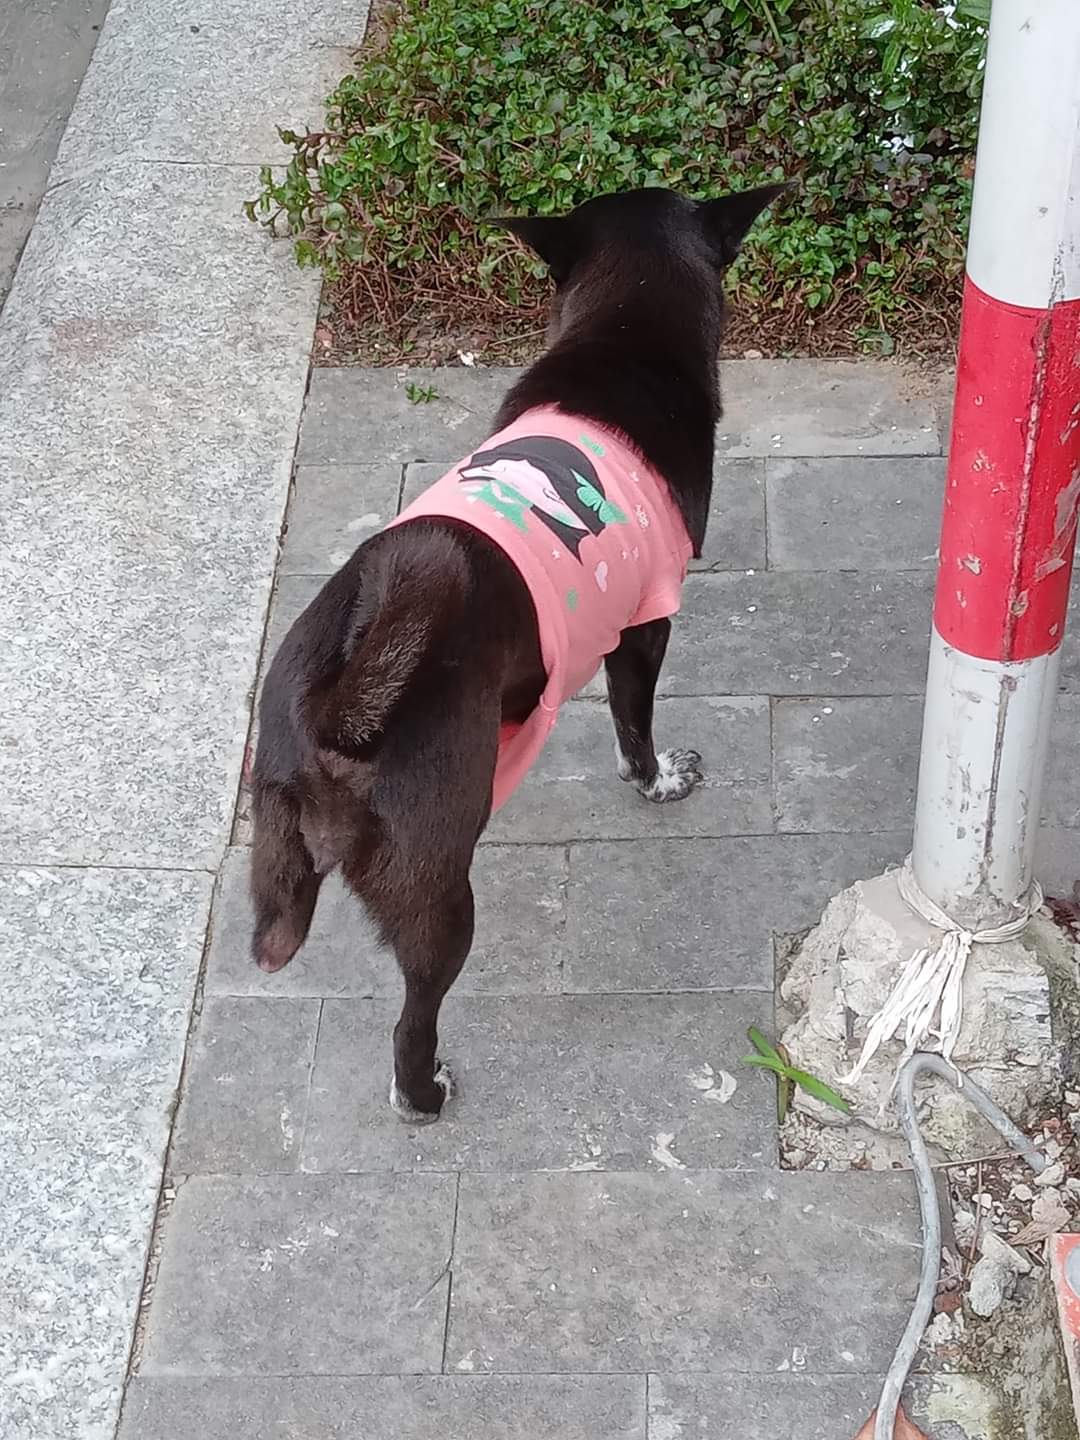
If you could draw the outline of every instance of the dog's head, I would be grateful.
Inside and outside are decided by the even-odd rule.
[[[603,311],[634,304],[634,291],[647,286],[650,299],[669,289],[698,311],[706,333],[718,335],[723,304],[721,276],[735,258],[754,219],[789,186],[776,184],[696,202],[667,189],[649,188],[594,198],[563,217],[539,216],[501,219],[497,222],[529,245],[546,262],[556,287],[549,324],[550,340]]]

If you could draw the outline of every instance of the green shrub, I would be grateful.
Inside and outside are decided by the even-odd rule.
[[[757,225],[729,281],[739,307],[754,324],[780,330],[807,315],[847,340],[891,350],[894,336],[922,335],[947,317],[962,266],[989,0],[687,0],[402,0],[381,49],[363,56],[328,101],[327,130],[306,135],[280,132],[295,152],[282,176],[263,170],[261,194],[247,206],[251,218],[289,227],[299,259],[343,280],[354,308],[393,326],[415,321],[425,303],[469,314],[492,311],[535,313],[543,270],[502,233],[483,223],[495,213],[559,213],[598,193],[641,185],[666,185],[700,198],[782,177],[798,180],[797,195]]]

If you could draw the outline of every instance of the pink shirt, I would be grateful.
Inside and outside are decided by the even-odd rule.
[[[493,790],[493,810],[500,808],[535,761],[555,723],[560,706],[589,682],[625,628],[676,614],[692,548],[685,526],[663,480],[617,434],[546,406],[526,413],[438,480],[392,522],[395,526],[421,517],[445,517],[464,522],[490,537],[509,557],[524,578],[535,607],[547,682],[538,706],[523,723],[502,726]]]

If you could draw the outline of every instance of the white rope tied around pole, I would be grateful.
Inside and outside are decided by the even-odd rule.
[[[1037,881],[1033,882],[1021,915],[1001,925],[983,930],[970,930],[956,923],[921,889],[914,875],[909,854],[898,876],[899,893],[911,910],[943,933],[939,945],[921,948],[908,961],[888,998],[872,1018],[859,1060],[841,1083],[855,1084],[880,1046],[906,1026],[905,1047],[901,1065],[917,1051],[937,1048],[948,1064],[959,1036],[963,1015],[963,980],[970,952],[975,944],[1000,944],[1018,937],[1044,902],[1043,892]],[[938,1046],[927,1043],[932,1036]]]

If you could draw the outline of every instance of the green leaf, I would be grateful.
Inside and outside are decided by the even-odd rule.
[[[758,1027],[752,1025],[747,1033],[752,1044],[759,1054],[779,1063],[783,1063],[777,1050]]]
[[[850,1103],[824,1082],[812,1075],[792,1066],[788,1072],[790,1080],[818,1100],[846,1114],[850,1114],[852,1110]]]
[[[768,1069],[781,1076],[786,1076],[787,1068],[778,1056],[774,1059],[766,1056],[753,1055],[742,1057],[741,1063],[752,1066]]]

